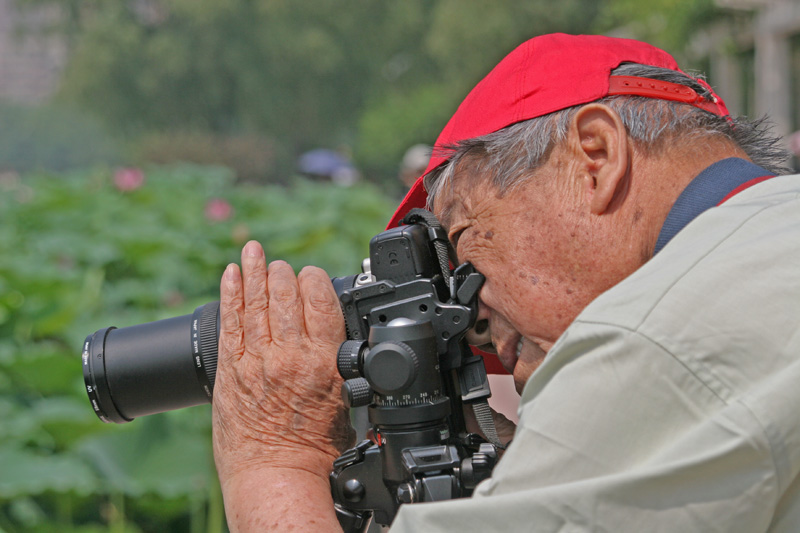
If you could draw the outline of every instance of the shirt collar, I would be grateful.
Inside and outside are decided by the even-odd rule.
[[[678,232],[704,211],[721,203],[732,191],[757,178],[773,175],[765,169],[745,160],[738,158],[728,158],[717,162],[708,167],[692,180],[680,195],[670,211],[663,225],[656,244],[654,255],[658,253]]]

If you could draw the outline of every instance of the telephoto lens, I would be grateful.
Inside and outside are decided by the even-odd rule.
[[[103,422],[126,423],[138,417],[211,402],[216,375],[220,326],[219,315],[219,302],[211,302],[199,307],[191,314],[123,328],[112,327],[101,329],[86,337],[82,352],[83,371],[86,390],[95,413]],[[330,279],[338,295],[356,285],[372,282],[369,273]]]
[[[191,314],[123,328],[104,328],[86,337],[83,347],[82,360],[85,385],[93,408],[98,417],[104,422],[125,423],[137,417],[211,402],[217,365],[219,330],[219,302],[212,302],[199,307]]]

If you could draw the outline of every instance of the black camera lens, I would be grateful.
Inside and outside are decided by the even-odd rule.
[[[89,399],[96,414],[104,422],[126,423],[138,417],[211,402],[217,366],[219,331],[219,302],[212,302],[199,307],[191,314],[123,328],[112,327],[101,329],[86,337],[82,353],[84,380]],[[357,275],[330,279],[338,295],[355,285]]]
[[[217,365],[219,330],[219,302],[212,302],[197,308],[192,314],[124,328],[104,328],[87,337],[83,346],[82,360],[85,385],[94,411],[103,422],[126,423],[137,417],[211,402]]]

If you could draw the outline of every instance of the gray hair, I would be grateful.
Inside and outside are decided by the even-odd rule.
[[[638,96],[611,96],[595,101],[609,106],[618,113],[631,139],[638,148],[649,154],[664,147],[666,139],[674,139],[694,143],[703,138],[718,138],[727,139],[743,150],[754,163],[777,175],[792,172],[786,165],[789,154],[783,147],[782,139],[771,132],[772,125],[764,118],[749,121],[746,117],[721,117],[687,104]],[[425,177],[429,208],[444,187],[452,187],[453,175],[461,163],[468,160],[471,168],[478,173],[487,175],[500,194],[506,194],[528,179],[536,169],[547,161],[554,147],[565,140],[570,122],[580,105],[514,124],[488,135],[462,141],[454,146],[444,148],[448,161]],[[643,77],[675,83],[689,87],[708,100],[712,97],[710,91],[695,78],[672,70],[630,63],[625,63],[613,70],[611,75]]]

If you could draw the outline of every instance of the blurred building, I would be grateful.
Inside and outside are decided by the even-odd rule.
[[[800,0],[714,0],[728,14],[694,36],[687,52],[703,62],[711,84],[720,91],[732,114],[755,118],[768,115],[774,124],[776,132],[789,139],[792,133],[800,130]]]
[[[52,6],[17,9],[13,0],[0,0],[0,100],[26,104],[34,104],[46,101],[55,91],[67,58],[67,47],[64,39],[46,33],[46,29],[59,21],[59,11]]]

